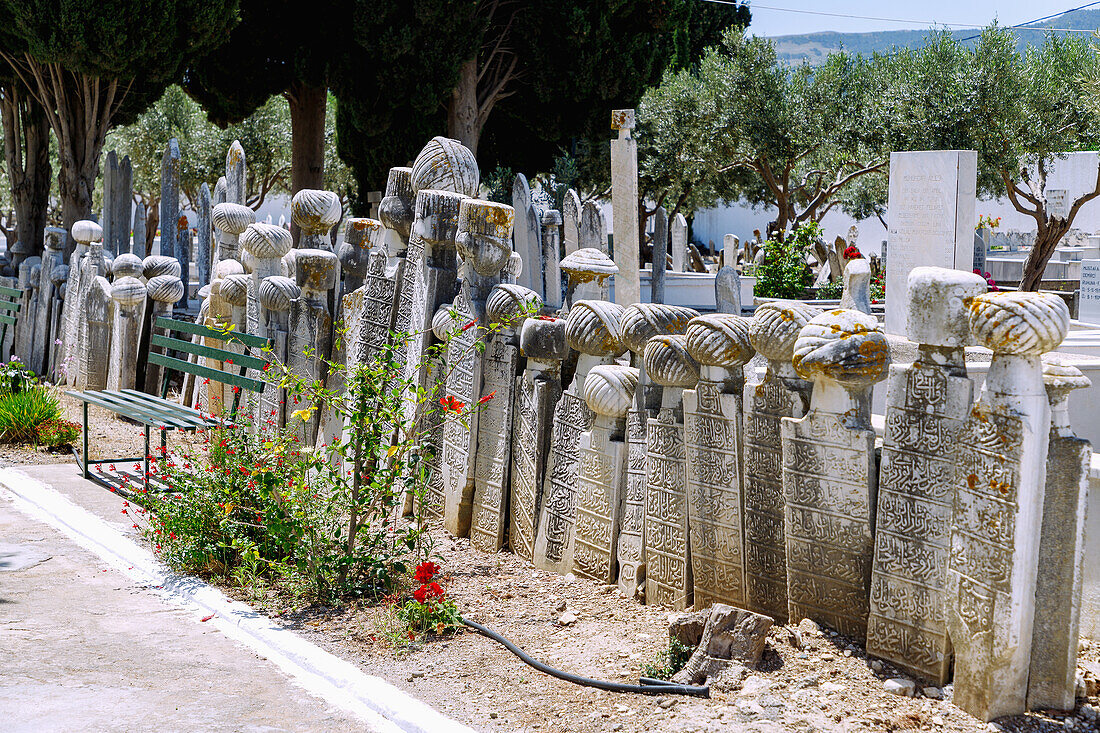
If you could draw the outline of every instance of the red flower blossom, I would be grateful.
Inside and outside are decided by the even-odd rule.
[[[448,411],[459,413],[464,409],[465,404],[452,396],[449,395],[439,399],[439,403]]]
[[[847,259],[861,259],[863,256],[859,249],[856,246],[852,245],[846,248],[843,252],[843,256]]]
[[[428,592],[428,598],[443,598],[443,591],[440,585],[436,582],[432,582],[426,585]]]
[[[413,593],[414,599],[419,603],[423,604],[428,596],[428,586],[423,584]]]
[[[496,391],[494,391],[480,398],[478,404],[483,404],[487,402],[495,397]]]
[[[417,567],[414,576],[415,580],[422,585],[431,582],[434,577],[440,572],[440,566],[433,562],[425,560]]]

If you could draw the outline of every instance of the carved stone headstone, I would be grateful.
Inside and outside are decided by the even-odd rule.
[[[338,263],[336,255],[330,251],[318,249],[298,249],[296,261],[296,282],[301,290],[300,298],[292,301],[289,322],[288,366],[297,376],[311,382],[324,379],[326,370],[323,360],[331,356],[332,342],[332,315],[328,305],[329,294],[336,283]],[[315,410],[307,420],[295,419],[293,425],[296,435],[303,446],[313,446],[320,421]],[[307,406],[299,404],[297,410]]]
[[[219,233],[219,241],[216,260],[213,267],[212,279],[217,279],[219,275],[219,263],[228,260],[234,260],[239,262],[240,256],[239,238],[251,224],[255,223],[255,212],[249,207],[232,203],[221,203],[214,206],[212,213],[212,220]]]
[[[582,207],[578,194],[571,188],[566,190],[564,195],[562,217],[563,215],[563,234],[564,256],[567,256],[581,247],[580,240],[580,226]]]
[[[132,166],[129,156],[125,156],[118,162],[116,153],[112,150],[108,155],[107,164],[104,171],[104,237],[105,251],[113,255],[130,252],[131,215],[132,199]],[[110,231],[106,230],[109,211]]]
[[[652,258],[650,303],[665,303],[665,295],[669,225],[667,213],[663,207],[657,207],[654,216],[654,229],[652,237]]]
[[[569,345],[580,353],[574,378],[559,400],[554,411],[550,449],[543,488],[543,498],[537,530],[533,562],[539,569],[566,574],[572,569],[575,514],[575,494],[579,463],[579,445],[581,433],[589,429],[594,416],[583,399],[585,378],[591,369],[600,364],[611,364],[625,349],[618,337],[622,306],[604,301],[578,301],[571,307],[566,325],[566,335]]]
[[[262,336],[268,335],[262,331],[258,296],[259,284],[268,277],[282,275],[282,258],[292,247],[293,242],[289,231],[281,227],[263,223],[252,223],[239,236],[239,245],[251,258],[252,268],[249,286],[245,328],[247,332]]]
[[[155,320],[159,317],[171,317],[174,305],[179,299],[184,286],[179,276],[179,267],[173,258],[164,258],[164,263],[176,266],[161,274],[155,274],[147,280],[146,287],[149,308],[142,329],[151,334],[169,335],[166,330],[158,327]],[[162,387],[164,371],[162,366],[151,363],[146,363],[146,368],[142,383],[145,392],[149,394],[160,395]],[[152,345],[148,347],[150,353],[164,354],[164,347]],[[211,380],[211,388],[216,383]],[[220,401],[218,404],[220,413]]]
[[[301,290],[292,279],[280,275],[273,275],[262,280],[257,289],[260,314],[261,334],[273,340],[269,358],[288,364],[289,332],[289,314],[292,304],[301,294]],[[285,407],[286,395],[285,390],[272,384],[265,384],[265,388],[258,401],[258,425],[261,430],[281,428],[285,423],[286,414]]]
[[[1075,705],[1076,679],[1085,538],[1085,524],[1088,496],[1091,443],[1074,435],[1069,421],[1068,401],[1071,390],[1090,387],[1091,382],[1067,357],[1047,353],[1043,358],[1043,378],[1052,412],[1051,430],[1047,458],[1042,527],[1039,550],[1039,569],[1035,593],[1037,610],[1034,624],[1027,702],[1030,709],[1074,710]]]
[[[531,240],[528,219],[531,202],[531,194],[527,178],[521,173],[515,177],[512,189],[512,203],[515,214],[515,223],[513,231],[515,251],[519,253],[524,263],[521,283],[533,290],[541,296],[545,295],[545,282],[541,265],[542,255]]]
[[[953,447],[956,434],[971,410],[973,385],[966,373],[964,348],[970,341],[967,311],[974,297],[986,292],[985,280],[962,271],[923,267],[911,271],[908,283],[908,336],[919,348],[916,363],[890,366],[887,396],[886,425],[879,476],[878,503],[867,642],[868,651],[911,673],[943,686],[948,678],[951,656],[946,624],[946,574],[949,554],[953,487]],[[850,262],[845,279],[858,263]]]
[[[716,310],[720,313],[727,313],[740,316],[741,310],[741,288],[739,275],[735,267],[726,265],[720,268],[716,274],[715,281]]]
[[[53,341],[59,337],[52,325],[60,310],[62,302],[57,288],[54,284],[54,271],[64,266],[62,254],[65,240],[65,230],[57,227],[46,227],[44,235],[44,247],[39,274],[39,305],[34,315],[34,342],[31,361],[27,365],[36,373],[44,376],[50,374],[51,361],[50,357],[53,351]]]
[[[145,205],[142,203],[137,203],[134,209],[133,228],[133,239],[130,251],[137,256],[143,259],[148,254],[146,245],[147,233],[147,214]]]
[[[687,255],[689,243],[688,238],[688,226],[687,221],[683,214],[678,212],[672,219],[670,227],[671,252],[672,256],[672,268],[674,272],[683,272],[687,270],[688,259]]]
[[[871,272],[868,260],[861,258],[851,260],[844,269],[843,276],[843,289],[840,304],[840,308],[855,310],[867,314],[871,314],[870,284]]]
[[[1035,590],[1045,488],[1047,452],[1051,422],[1049,404],[1042,378],[1041,354],[1056,348],[1068,332],[1069,312],[1063,300],[1054,294],[1023,292],[995,292],[974,298],[968,315],[974,340],[994,352],[984,387],[955,443],[954,506],[947,582],[948,630],[955,652],[954,704],[982,721],[1025,712],[1036,606]]]
[[[561,362],[567,357],[569,349],[566,339],[566,320],[529,318],[523,323],[520,334],[520,349],[527,362],[523,374],[517,377],[513,414],[511,481],[509,535],[512,551],[527,560],[532,559],[536,531],[542,503],[543,481],[550,442],[552,413],[561,396]]]
[[[562,304],[562,272],[560,268],[562,257],[560,247],[560,227],[562,223],[562,218],[560,212],[550,209],[543,213],[541,220],[541,230],[542,258],[545,294],[545,304],[552,311],[560,310]],[[537,261],[534,266],[539,266]]]
[[[683,390],[697,385],[700,368],[686,349],[686,335],[657,335],[648,340],[644,354],[646,377],[662,387],[661,403],[657,415],[648,419],[646,467],[647,480],[644,523],[646,566],[646,603],[665,605],[681,610],[693,604],[693,576],[688,531],[688,502],[686,490],[686,461],[684,435]]]
[[[579,235],[580,249],[596,249],[605,255],[609,255],[608,237],[605,223],[599,207],[595,202],[590,200],[584,203],[581,212]],[[605,283],[600,291],[599,299],[607,301],[610,297],[610,283]],[[616,272],[619,266],[616,262]]]
[[[227,152],[225,168],[225,177],[226,185],[224,202],[242,205],[247,204],[246,169],[246,158],[244,149],[239,141],[234,140]]]
[[[134,276],[117,277],[112,286],[111,296],[116,302],[111,340],[111,353],[108,369],[107,388],[111,390],[134,389],[136,382],[137,350],[139,345],[146,292],[146,286]]]
[[[809,414],[800,419],[782,418],[783,471],[789,616],[792,623],[807,617],[858,640],[866,637],[868,598],[873,551],[873,517],[875,505],[875,433],[870,424],[870,388],[885,376],[890,361],[889,346],[877,319],[855,311],[836,309],[817,316],[801,329],[795,345],[792,363],[800,375],[814,382]]]
[[[621,518],[626,462],[625,428],[627,412],[631,406],[638,378],[638,369],[619,365],[595,366],[586,377],[584,391],[586,404],[595,416],[591,428],[582,434],[579,443],[580,462],[576,495],[576,520],[573,563],[573,571],[577,576],[591,579],[604,584],[614,584],[617,579],[617,541]]]
[[[162,157],[160,199],[160,233],[159,246],[155,254],[167,256],[177,256],[175,240],[176,236],[176,226],[179,215],[179,190],[181,156],[178,141],[173,137],[168,143]]]
[[[81,390],[104,390],[107,385],[110,336],[110,324],[111,286],[106,277],[85,272],[84,276],[90,280],[90,286],[85,294],[82,318],[85,349],[80,359],[79,369],[76,387]]]
[[[183,309],[188,307],[190,275],[189,268],[192,246],[191,235],[186,215],[180,213],[176,221],[176,232],[174,240],[174,250],[173,255],[181,265],[182,272],[181,278],[185,285],[184,292],[178,305]]]
[[[368,218],[350,218],[346,220],[343,240],[337,248],[337,254],[341,264],[341,272],[344,278],[344,292],[350,293],[362,286],[370,266],[369,259],[372,249],[381,243],[383,226],[381,221]],[[387,253],[380,250],[380,257],[384,267]],[[390,298],[392,304],[392,288]]]
[[[745,384],[743,366],[755,353],[749,339],[750,319],[734,315],[719,314],[700,316],[689,321],[685,335],[688,354],[701,366],[697,387],[683,391],[688,518],[695,606],[701,608],[717,603],[729,603],[743,608],[746,604],[743,526],[743,438],[742,401]]]
[[[208,184],[204,182],[200,187],[199,193],[196,247],[195,257],[197,282],[200,288],[210,282],[213,252],[212,247],[211,198]]]
[[[292,221],[302,230],[298,249],[317,249],[332,252],[333,248],[329,233],[334,226],[339,222],[342,212],[339,196],[329,191],[309,189],[302,189],[295,193],[291,203]]]
[[[590,300],[597,299],[609,288],[608,283],[619,270],[613,261],[604,253],[594,248],[581,248],[566,256],[560,263],[560,268],[566,277],[566,312],[576,300]]]
[[[98,223],[88,220],[81,220],[73,224],[71,235],[76,244],[69,261],[68,280],[65,286],[65,298],[61,316],[62,320],[60,363],[55,364],[55,370],[65,383],[74,383],[79,369],[77,364],[83,309],[82,294],[86,292],[88,285],[87,281],[82,285],[82,261],[88,252],[91,242],[101,240],[103,231]],[[106,274],[104,265],[104,271],[96,274]]]
[[[614,247],[614,260],[620,271],[615,283],[615,302],[625,306],[641,301],[640,286],[640,239],[638,209],[638,180],[637,141],[631,136],[635,125],[634,109],[612,110],[611,128],[619,133],[611,143],[611,164]]]

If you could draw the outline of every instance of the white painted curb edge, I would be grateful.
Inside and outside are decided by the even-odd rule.
[[[379,677],[366,674],[354,665],[320,648],[277,624],[245,604],[231,600],[215,588],[195,578],[172,572],[150,553],[99,517],[74,503],[61,493],[17,470],[0,469],[0,488],[7,489],[20,511],[57,529],[77,543],[137,582],[157,589],[166,600],[185,609],[216,615],[209,621],[223,633],[273,662],[309,692],[336,706],[360,716],[374,729],[388,733],[474,733],[472,729],[445,716]]]

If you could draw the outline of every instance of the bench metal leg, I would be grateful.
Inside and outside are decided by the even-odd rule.
[[[89,479],[89,460],[88,456],[89,450],[89,436],[88,431],[89,419],[89,406],[87,402],[83,402],[83,443],[82,466],[83,479]]]
[[[144,429],[144,486],[147,493],[149,489],[150,457],[150,426],[145,424]]]

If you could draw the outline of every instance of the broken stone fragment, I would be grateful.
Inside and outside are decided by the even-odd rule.
[[[768,633],[773,623],[773,618],[723,604],[715,604],[710,608],[699,644],[686,666],[671,679],[679,684],[700,684],[717,676],[733,664],[738,663],[752,665],[759,663],[766,644]]]

